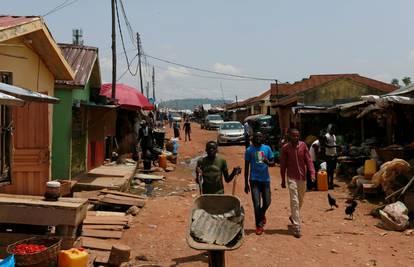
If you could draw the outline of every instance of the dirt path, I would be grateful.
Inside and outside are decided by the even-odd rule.
[[[280,187],[279,168],[274,166],[271,170],[272,188],[272,203],[267,215],[267,223],[264,234],[260,236],[254,235],[254,226],[253,209],[250,196],[243,192],[243,176],[239,176],[236,193],[242,200],[246,213],[245,228],[246,234],[243,246],[238,250],[226,253],[226,266],[389,266],[414,266],[414,255],[413,236],[406,236],[402,233],[384,231],[374,226],[379,221],[367,215],[372,205],[361,201],[352,221],[344,219],[345,198],[349,195],[344,183],[339,183],[340,187],[331,193],[338,199],[340,208],[332,211],[326,211],[328,207],[326,192],[307,192],[301,216],[304,222],[302,227],[303,237],[299,239],[294,238],[288,230],[289,200],[288,191]],[[163,196],[153,198],[135,219],[132,227],[125,234],[122,241],[132,247],[133,256],[141,256],[146,261],[137,261],[144,266],[207,266],[207,259],[201,251],[196,251],[189,248],[185,239],[189,213],[193,199],[199,192],[193,189],[189,191],[188,187],[193,181],[192,171],[182,165],[174,172],[167,174],[168,191],[177,190],[178,195],[168,196],[168,192],[164,192]],[[180,142],[180,162],[203,153],[205,141],[216,139],[216,132],[201,130],[197,124],[193,124],[193,141],[186,143]],[[228,161],[229,168],[239,165],[243,166],[244,146],[223,146],[218,150]],[[226,192],[231,192],[231,184],[227,184]]]

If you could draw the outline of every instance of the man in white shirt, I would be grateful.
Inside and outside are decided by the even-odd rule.
[[[331,124],[329,124],[327,130],[327,132],[325,136],[325,152],[327,165],[327,169],[328,181],[329,189],[333,189],[334,187],[334,173],[336,168],[337,162],[337,148],[340,147],[336,145],[335,127]]]

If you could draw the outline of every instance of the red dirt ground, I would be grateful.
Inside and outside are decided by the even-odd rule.
[[[288,230],[289,202],[288,190],[280,188],[279,168],[274,166],[271,170],[272,188],[272,203],[267,214],[267,223],[264,234],[260,236],[254,235],[254,221],[251,197],[243,192],[243,176],[238,177],[236,195],[240,197],[246,212],[245,227],[246,235],[242,247],[237,250],[226,253],[226,266],[392,266],[414,266],[414,255],[413,236],[407,236],[402,233],[385,231],[374,225],[379,221],[368,214],[373,205],[360,200],[352,221],[344,219],[345,199],[349,196],[346,184],[338,182],[339,186],[331,194],[338,199],[340,207],[332,211],[326,211],[328,207],[326,192],[307,192],[301,216],[304,222],[302,228],[303,237],[299,239],[294,238]],[[185,240],[190,208],[193,200],[198,194],[198,190],[189,190],[188,185],[194,182],[192,171],[180,163],[174,172],[166,173],[167,181],[157,186],[162,189],[162,195],[150,199],[139,215],[135,217],[133,226],[124,235],[121,241],[132,248],[133,257],[140,256],[136,266],[207,266],[207,259],[202,252],[189,248]],[[193,124],[193,141],[186,143],[181,140],[179,151],[180,162],[202,154],[207,140],[216,140],[216,132],[201,130],[198,124]],[[218,152],[228,160],[229,169],[237,165],[243,166],[244,146],[221,146]],[[231,193],[231,184],[226,184],[226,192]],[[168,196],[173,191],[177,194]],[[170,128],[167,133],[171,135]]]

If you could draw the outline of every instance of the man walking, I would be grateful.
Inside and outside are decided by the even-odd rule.
[[[303,201],[306,190],[306,173],[309,169],[311,177],[311,181],[315,181],[315,170],[307,147],[305,143],[299,140],[299,131],[296,129],[290,129],[289,134],[289,142],[282,147],[281,160],[280,159],[281,179],[282,177],[281,187],[286,189],[286,171],[287,171],[289,191],[290,195],[291,216],[289,218],[293,226],[294,237],[301,238],[300,219],[300,210],[303,204]]]
[[[327,132],[325,136],[325,151],[327,166],[327,172],[329,189],[334,189],[334,173],[336,168],[337,162],[337,148],[340,147],[336,145],[336,143],[335,128],[333,124],[329,124],[327,128]]]
[[[227,184],[233,180],[234,176],[240,174],[242,168],[238,167],[234,168],[229,176],[226,160],[221,157],[217,155],[218,147],[217,143],[214,141],[209,141],[206,145],[206,150],[207,156],[204,157],[198,160],[196,170],[196,181],[200,186],[202,194],[224,194],[223,177]]]
[[[187,141],[187,136],[188,138],[188,140],[191,141],[191,124],[188,118],[189,117],[187,117],[184,124],[183,123],[183,127],[185,134],[185,141]]]
[[[255,234],[260,235],[264,232],[263,228],[266,223],[266,212],[271,203],[270,180],[268,166],[274,166],[274,159],[272,151],[269,146],[262,144],[263,140],[263,137],[261,133],[254,133],[252,139],[252,145],[248,147],[245,153],[245,192],[247,195],[251,189],[252,200],[254,208],[256,228]],[[249,172],[250,174],[250,180],[249,177]]]

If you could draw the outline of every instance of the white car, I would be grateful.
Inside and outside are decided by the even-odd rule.
[[[223,118],[219,115],[211,114],[212,115],[207,115],[205,121],[205,129],[209,130],[212,129],[217,129],[221,126],[219,125],[224,122]]]
[[[173,122],[181,122],[181,115],[177,113],[172,113],[172,118]]]
[[[228,122],[224,122],[220,124],[218,131],[217,142],[218,144],[229,143],[245,143],[244,130],[243,126],[240,122],[236,121],[230,121]]]

